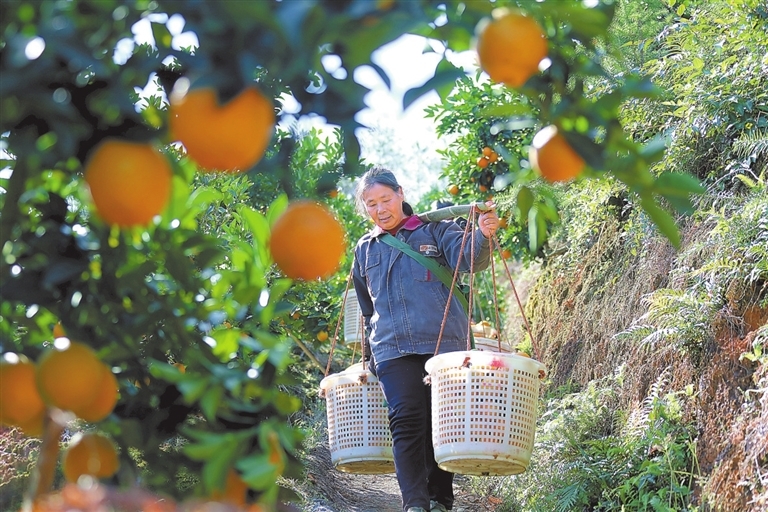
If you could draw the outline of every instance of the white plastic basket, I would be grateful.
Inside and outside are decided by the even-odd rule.
[[[483,337],[474,336],[474,340],[475,344],[475,349],[478,350],[488,352],[499,352],[499,340]],[[511,353],[512,349],[507,342],[501,342],[501,353]]]
[[[347,293],[345,302],[343,315],[344,319],[344,335],[345,345],[361,344],[363,335],[362,320],[360,309],[355,290],[350,288]]]
[[[387,404],[377,378],[359,362],[340,373],[327,376],[320,383],[320,387],[325,393],[327,414],[329,445],[332,463],[339,471],[358,474],[381,474],[394,472],[394,462],[392,450],[392,441],[389,425]]]
[[[534,441],[540,383],[546,373],[544,365],[534,360],[519,355],[487,351],[462,351],[441,354],[429,359],[425,366],[431,381],[433,442],[436,461],[441,468],[454,473],[483,476],[510,475],[523,473],[529,465]]]

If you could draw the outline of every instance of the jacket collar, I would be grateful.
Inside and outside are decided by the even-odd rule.
[[[400,229],[405,229],[411,231],[424,224],[424,222],[415,214],[408,217],[406,221]],[[382,229],[376,224],[371,232],[371,237],[375,238],[387,232]]]

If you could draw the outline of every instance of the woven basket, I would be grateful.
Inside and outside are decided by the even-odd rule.
[[[394,472],[394,464],[391,433],[389,429],[388,410],[385,399],[377,378],[359,362],[340,373],[327,376],[320,383],[320,388],[325,391],[328,431],[331,459],[336,469],[343,472],[359,474],[381,474]]]
[[[459,474],[485,476],[522,474],[529,466],[534,440],[540,382],[546,374],[544,365],[535,360],[514,354],[478,351],[462,351],[440,354],[428,360],[425,367],[431,379],[433,444],[437,463],[444,470]]]

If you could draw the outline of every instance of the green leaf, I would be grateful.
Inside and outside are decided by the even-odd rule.
[[[216,345],[212,348],[212,352],[223,362],[228,361],[232,358],[232,355],[236,353],[239,347],[238,339],[241,337],[241,330],[236,328],[229,328],[223,327],[215,330],[211,333],[211,337],[216,341]]]
[[[268,220],[260,213],[254,209],[246,205],[238,205],[237,211],[244,220],[253,234],[255,242],[258,242],[258,245],[265,245],[269,239],[270,227]]]
[[[273,226],[277,219],[285,210],[289,204],[289,200],[287,194],[281,194],[272,202],[268,209],[266,216],[269,226]]]
[[[171,48],[172,36],[169,31],[165,24],[158,23],[153,21],[151,24],[153,36],[156,44],[158,48]]]
[[[536,253],[541,245],[540,240],[540,233],[539,233],[537,220],[538,218],[538,209],[534,207],[530,209],[528,216],[529,249],[531,253]]]
[[[224,389],[217,385],[214,385],[205,392],[200,401],[200,406],[202,411],[206,418],[210,421],[214,420],[224,393]]]
[[[197,402],[209,386],[211,381],[207,378],[203,378],[185,374],[183,379],[182,379],[176,384],[184,399],[185,403],[190,404]]]
[[[266,454],[259,454],[240,459],[236,464],[237,469],[241,472],[242,478],[252,489],[261,490],[265,489],[274,483],[278,475],[278,468],[269,463],[269,456]]]
[[[679,231],[673,218],[670,214],[658,206],[655,200],[651,197],[641,197],[641,205],[643,209],[649,216],[660,231],[670,242],[675,248],[679,248],[681,240]]]
[[[655,190],[666,197],[675,196],[687,197],[691,194],[701,194],[705,192],[705,188],[695,176],[688,174],[680,173],[664,172],[656,178],[654,185]]]
[[[465,72],[448,61],[444,59],[438,64],[435,74],[422,85],[418,87],[406,91],[403,98],[403,110],[416,100],[431,90],[435,90],[439,94],[441,98],[445,98],[452,89],[455,84],[456,80],[465,75]]]
[[[532,191],[527,187],[523,186],[518,193],[517,198],[517,204],[519,211],[519,223],[524,225],[525,221],[528,216],[530,210],[534,202],[534,197]]]

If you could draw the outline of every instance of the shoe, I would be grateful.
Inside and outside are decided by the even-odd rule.
[[[447,512],[450,510],[441,504],[436,501],[432,500],[431,502],[430,500],[430,512]]]

